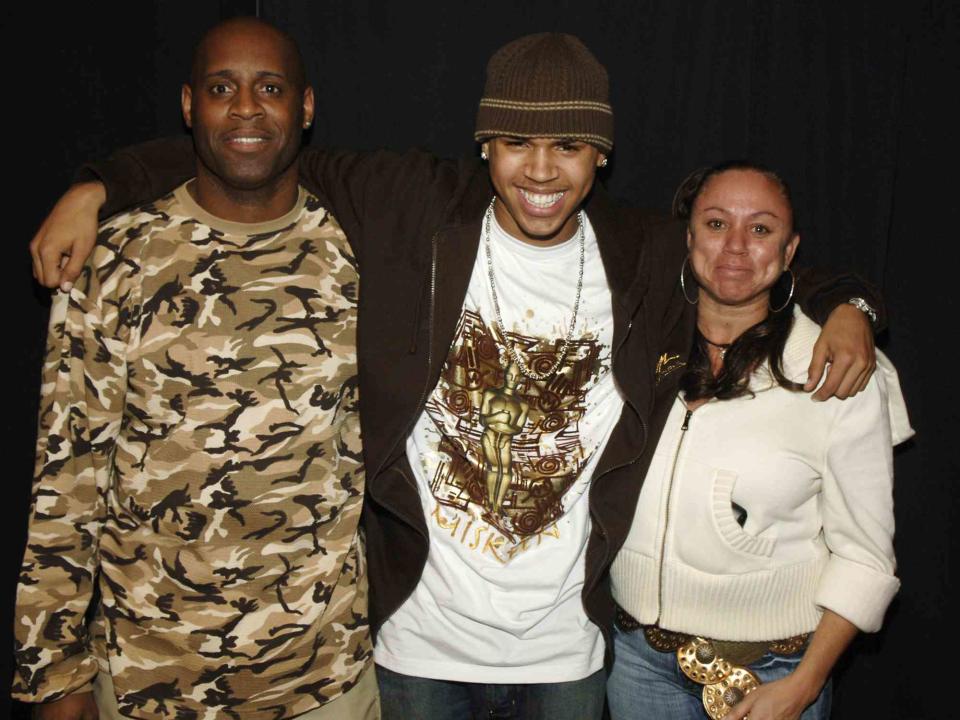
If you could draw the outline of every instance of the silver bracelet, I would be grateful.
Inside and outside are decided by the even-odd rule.
[[[876,326],[878,319],[877,312],[861,297],[855,297],[848,300],[848,303],[852,305],[864,313],[869,319],[872,325]]]

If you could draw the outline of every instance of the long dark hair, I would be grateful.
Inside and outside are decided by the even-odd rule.
[[[793,323],[793,299],[792,294],[785,305],[745,331],[726,350],[720,372],[714,377],[711,366],[707,341],[697,328],[694,346],[685,371],[680,380],[680,387],[688,401],[714,397],[723,400],[750,394],[749,381],[752,372],[766,360],[776,384],[792,391],[800,391],[804,386],[788,379],[784,374],[782,364],[783,351]],[[792,233],[800,231],[789,188],[785,181],[770,169],[749,161],[731,161],[695,171],[682,182],[674,196],[673,215],[689,222],[695,202],[711,178],[732,170],[745,170],[758,172],[776,184],[793,213]],[[779,308],[784,302],[790,286],[780,289],[782,277],[771,290],[774,306]]]

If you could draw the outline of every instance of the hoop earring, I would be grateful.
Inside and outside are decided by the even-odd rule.
[[[788,296],[782,305],[775,309],[770,304],[768,299],[768,306],[773,313],[777,313],[783,310],[791,301],[795,286],[795,276],[790,268],[785,268],[783,273],[789,273],[791,280],[790,290]]]
[[[696,305],[699,300],[699,296],[694,300],[690,301],[685,285],[685,279],[684,279],[686,267],[689,260],[689,253],[685,258],[681,267],[680,277],[680,281],[682,292],[687,303],[691,305]]]

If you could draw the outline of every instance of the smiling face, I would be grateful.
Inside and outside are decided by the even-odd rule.
[[[296,181],[295,160],[299,150],[302,130],[313,117],[313,94],[311,88],[304,88],[302,70],[296,50],[289,38],[273,28],[257,21],[244,20],[225,23],[207,34],[197,52],[191,85],[183,85],[182,108],[185,121],[193,131],[195,148],[199,158],[198,181],[212,183],[229,192],[262,191],[289,174]]]
[[[771,288],[791,261],[799,242],[799,235],[794,232],[792,209],[779,185],[772,179],[757,170],[726,170],[709,178],[693,204],[688,233],[691,267],[700,285],[700,300],[727,306],[763,306],[765,312]]]
[[[556,245],[571,237],[577,228],[576,214],[592,187],[597,168],[605,157],[595,147],[581,141],[570,139],[496,137],[484,143],[482,148],[489,158],[489,169],[497,200],[495,211],[497,220],[506,232],[523,241],[540,246]]]

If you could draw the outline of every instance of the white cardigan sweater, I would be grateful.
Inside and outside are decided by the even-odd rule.
[[[642,623],[723,640],[775,640],[814,630],[825,607],[867,632],[879,630],[885,610],[899,588],[893,551],[892,447],[912,435],[896,373],[887,359],[878,352],[878,369],[865,390],[852,399],[814,402],[806,392],[792,392],[775,385],[766,365],[750,378],[754,396],[706,403],[691,413],[683,430],[687,409],[679,398],[674,403],[642,488],[629,536],[611,569],[615,601]],[[786,377],[803,382],[820,328],[798,310],[783,354]],[[747,511],[742,527],[736,518],[733,502]]]

